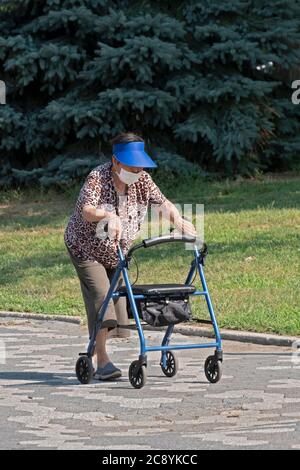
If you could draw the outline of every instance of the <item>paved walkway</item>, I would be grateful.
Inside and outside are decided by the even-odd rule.
[[[300,449],[300,364],[293,361],[290,349],[224,342],[223,380],[217,385],[207,383],[203,370],[203,363],[209,351],[190,350],[178,352],[180,367],[176,377],[169,379],[162,374],[159,364],[159,353],[149,354],[148,379],[146,386],[140,390],[133,389],[127,378],[128,365],[138,356],[138,342],[136,333],[125,339],[110,339],[109,346],[114,362],[123,369],[124,377],[118,380],[107,382],[94,382],[89,385],[79,385],[74,373],[74,367],[78,352],[85,351],[87,333],[84,327],[67,323],[1,319],[0,326],[0,353],[5,345],[7,356],[5,364],[0,364],[0,449],[42,449],[202,449],[283,448]],[[161,338],[162,333],[146,332],[149,342],[156,345]],[[197,342],[197,338],[177,334],[175,340],[179,342]]]

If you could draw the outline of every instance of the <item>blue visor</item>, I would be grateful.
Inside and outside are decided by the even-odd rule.
[[[144,150],[144,142],[130,142],[126,143],[119,143],[113,145],[113,153],[119,162],[125,165],[134,167],[153,168],[157,167],[157,165]]]

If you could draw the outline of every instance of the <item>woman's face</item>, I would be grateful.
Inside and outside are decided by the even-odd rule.
[[[114,169],[119,173],[120,169],[122,168],[126,171],[128,171],[134,173],[138,173],[142,171],[143,169],[143,167],[134,167],[125,165],[117,160],[115,156],[113,154],[112,159],[112,161]]]

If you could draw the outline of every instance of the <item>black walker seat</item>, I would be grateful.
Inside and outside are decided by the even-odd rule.
[[[183,321],[187,321],[191,320],[191,312],[188,300],[189,300],[189,295],[192,295],[196,290],[195,286],[183,284],[150,284],[136,285],[132,284],[132,293],[135,297],[135,301],[138,313],[141,319],[154,326],[162,326],[168,324],[167,317],[171,321],[172,317],[177,324],[176,315],[169,317],[170,313],[165,312],[172,308],[169,302],[173,302],[173,309],[176,308],[174,302],[177,302],[177,307],[181,312],[179,318]],[[131,318],[135,318],[130,304],[128,292],[125,286],[120,287],[117,294],[126,296],[128,317]],[[145,314],[145,309],[150,308],[151,314]],[[155,310],[160,319],[153,317],[154,312]],[[165,307],[169,304],[169,308]],[[182,310],[184,307],[185,313]]]
[[[142,295],[148,297],[164,298],[167,296],[174,297],[178,297],[182,298],[195,292],[196,287],[192,285],[180,284],[152,284],[134,285],[134,283],[131,287],[134,295]],[[127,296],[127,291],[126,286],[121,286],[118,290],[119,293],[125,293]]]

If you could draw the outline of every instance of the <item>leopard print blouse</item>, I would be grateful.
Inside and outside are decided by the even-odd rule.
[[[143,171],[137,182],[128,186],[126,196],[119,196],[115,188],[112,173],[112,163],[108,162],[95,168],[89,173],[83,186],[80,191],[73,215],[70,218],[64,233],[64,242],[74,256],[82,260],[88,260],[97,261],[107,268],[115,268],[118,263],[118,257],[116,247],[116,243],[103,232],[103,228],[107,221],[103,220],[99,222],[88,222],[83,218],[82,209],[85,204],[96,206],[112,211],[120,216],[123,229],[122,233],[121,246],[125,255],[128,251],[139,231],[149,206],[155,205],[159,206],[165,202],[166,198],[159,189],[147,172]]]

